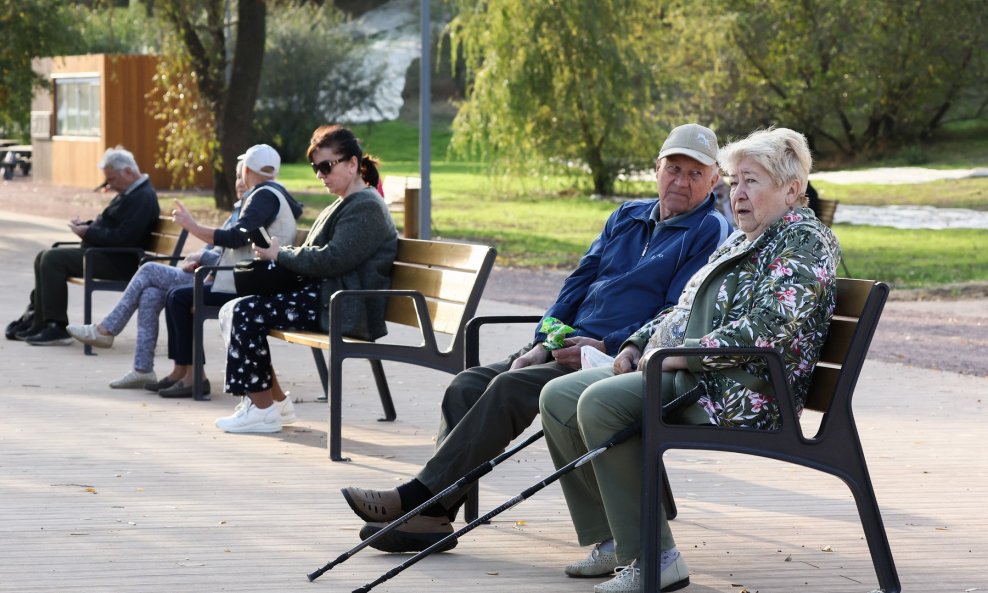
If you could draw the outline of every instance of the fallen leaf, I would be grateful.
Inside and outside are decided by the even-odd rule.
[[[489,571],[485,574],[492,576],[496,576],[499,574],[498,571]]]
[[[832,552],[834,551],[832,547],[830,545],[826,545],[821,548],[821,551],[826,552]]]
[[[97,492],[95,488],[93,487],[87,487],[85,490],[90,493],[95,494],[97,494]]]
[[[784,561],[787,562],[792,562],[792,556],[788,554]]]

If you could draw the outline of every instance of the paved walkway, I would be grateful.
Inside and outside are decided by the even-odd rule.
[[[307,350],[274,343],[272,356],[298,403],[299,422],[277,435],[227,435],[214,430],[212,419],[229,412],[235,402],[221,395],[208,402],[168,401],[144,392],[109,390],[105,383],[128,370],[135,330],[128,326],[113,349],[86,358],[80,346],[41,348],[0,340],[0,584],[1,592],[346,592],[374,579],[408,557],[365,550],[310,585],[304,575],[353,546],[360,526],[337,492],[342,485],[388,486],[406,478],[428,457],[437,420],[436,407],[449,375],[386,362],[399,416],[396,423],[381,423],[369,367],[357,360],[346,365],[343,448],[353,461],[333,464],[326,457],[326,407],[313,401],[319,385]],[[859,384],[856,416],[905,592],[927,593],[988,590],[988,521],[984,512],[988,465],[982,450],[988,434],[986,379],[869,361]],[[668,467],[681,512],[673,527],[692,572],[689,593],[867,592],[877,584],[850,495],[839,481],[804,469],[726,454],[671,452]],[[595,581],[564,578],[560,566],[587,553],[576,545],[559,489],[553,486],[463,537],[455,551],[424,560],[375,590],[384,592],[521,591],[589,593]],[[24,306],[35,251],[68,234],[58,221],[0,213],[0,308],[10,319]],[[496,470],[482,485],[481,509],[491,508],[547,475],[553,469],[542,441]],[[486,336],[484,355],[488,358],[520,344],[529,328],[501,328]],[[207,326],[209,369],[214,385],[221,383],[220,340]],[[537,312],[532,308],[485,300],[481,313]],[[81,317],[81,290],[70,292],[70,316]],[[96,298],[97,315],[114,304],[112,293]]]

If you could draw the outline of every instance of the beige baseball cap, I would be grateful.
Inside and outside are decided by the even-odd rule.
[[[259,144],[251,147],[243,154],[238,156],[238,160],[243,160],[246,167],[263,176],[270,178],[275,178],[278,174],[280,167],[280,156],[274,148],[266,144]]]
[[[712,130],[698,124],[692,123],[679,126],[672,130],[664,143],[658,156],[659,160],[671,155],[681,154],[692,158],[705,165],[712,165],[716,163],[719,149],[716,135]]]

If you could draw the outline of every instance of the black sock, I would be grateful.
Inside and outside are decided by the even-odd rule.
[[[410,511],[435,496],[426,486],[416,479],[412,480],[397,487],[398,492],[401,502],[402,509],[406,512]],[[448,516],[449,511],[439,503],[434,503],[422,511],[423,516],[435,517]]]
[[[398,486],[397,489],[400,498],[402,509],[407,512],[417,507],[432,497],[433,495],[426,486],[416,479],[412,480],[404,484]]]

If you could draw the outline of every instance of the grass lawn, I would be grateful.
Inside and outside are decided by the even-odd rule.
[[[497,247],[499,266],[573,268],[617,204],[589,199],[589,180],[563,177],[522,177],[493,174],[481,163],[460,161],[448,153],[449,121],[437,117],[433,134],[432,193],[433,238],[489,243]],[[884,280],[897,288],[929,288],[947,283],[988,282],[988,233],[976,230],[901,230],[884,227],[836,225],[834,230],[842,245],[850,272],[854,276]],[[988,178],[940,181],[911,185],[845,185],[814,183],[824,196],[848,204],[884,205],[919,204],[988,210]],[[354,128],[368,151],[381,157],[383,175],[418,176],[418,139],[416,123],[399,120]],[[923,147],[924,154],[939,156],[924,167],[986,166],[988,156],[988,124],[963,127],[947,134],[936,147]],[[331,199],[306,164],[285,164],[279,179],[307,206],[301,223],[307,227]],[[623,195],[654,195],[654,183],[620,183],[618,190]],[[211,209],[211,197],[184,198],[194,210],[204,213]],[[904,165],[893,156],[868,166]]]

